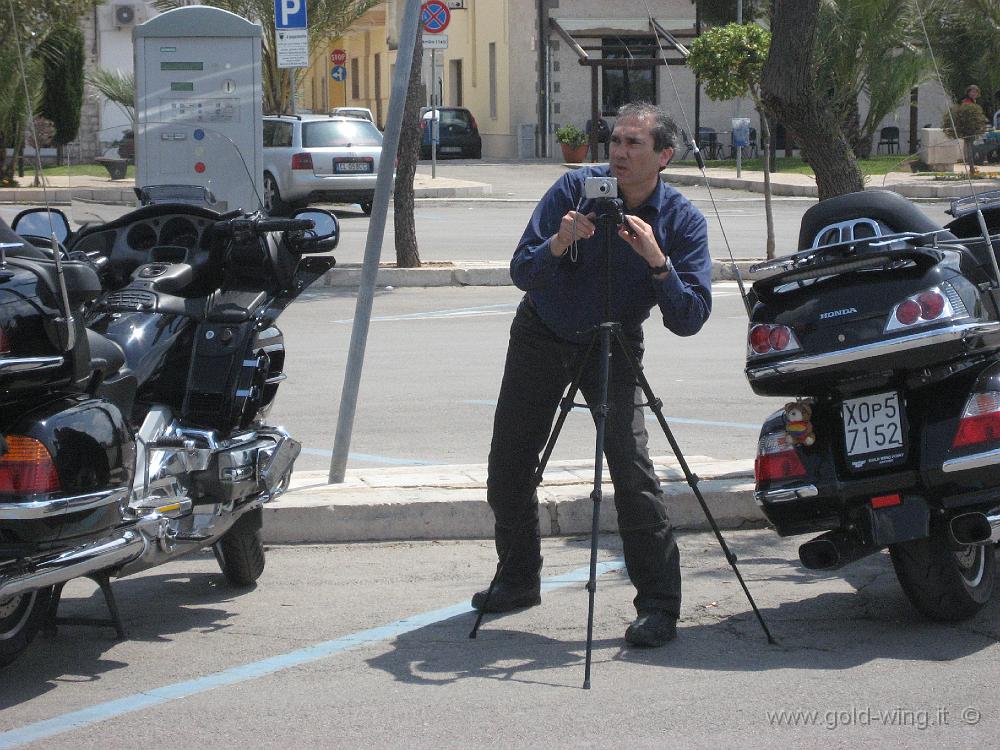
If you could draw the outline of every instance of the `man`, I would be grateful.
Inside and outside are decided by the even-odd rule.
[[[496,546],[502,569],[496,586],[488,599],[484,590],[473,597],[473,607],[499,613],[540,603],[540,538],[537,497],[532,480],[560,398],[579,366],[595,326],[604,320],[605,288],[609,285],[610,320],[622,323],[622,334],[635,357],[641,361],[643,346],[642,324],[656,305],[667,328],[679,336],[694,335],[711,312],[711,268],[705,218],[684,197],[661,181],[659,173],[673,155],[675,128],[671,120],[654,105],[641,103],[622,106],[611,138],[610,167],[596,166],[570,171],[555,183],[536,208],[512,259],[511,275],[518,287],[526,292],[515,315],[495,417],[488,472],[488,501],[495,515]],[[625,633],[626,641],[637,646],[660,646],[673,638],[681,602],[679,557],[659,483],[648,455],[641,393],[618,343],[613,342],[604,451],[612,481],[627,570],[637,592],[634,602],[638,616]],[[585,177],[615,176],[625,207],[625,223],[613,233],[610,250],[610,277],[607,281],[603,231],[598,232],[597,203],[583,198]],[[590,405],[600,400],[598,354],[595,346],[583,372],[580,390]]]

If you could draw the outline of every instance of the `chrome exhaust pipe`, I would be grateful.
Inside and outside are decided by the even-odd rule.
[[[59,584],[103,570],[119,567],[141,556],[147,547],[147,542],[143,535],[127,529],[116,536],[74,548],[34,564],[31,572],[15,573],[8,575],[0,574],[0,601],[17,595]]]
[[[989,518],[982,512],[974,511],[960,514],[953,517],[949,523],[949,529],[953,541],[961,546],[985,544],[990,541],[993,531]],[[996,516],[999,524],[1000,516]]]
[[[1000,543],[1000,508],[995,508],[987,513],[986,516],[991,528],[990,542],[996,543]]]
[[[799,557],[803,566],[812,570],[835,570],[878,551],[881,547],[865,545],[843,530],[833,530],[803,544],[799,548]]]

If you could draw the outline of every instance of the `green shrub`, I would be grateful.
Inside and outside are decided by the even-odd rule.
[[[573,125],[565,125],[555,130],[555,135],[556,139],[559,143],[564,144],[571,148],[576,148],[586,143],[588,139],[586,133],[579,128]]]

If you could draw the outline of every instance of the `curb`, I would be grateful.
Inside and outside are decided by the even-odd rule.
[[[268,543],[333,543],[380,541],[493,538],[495,521],[486,500],[485,465],[458,467],[421,467],[408,475],[395,468],[368,473],[368,481],[348,478],[342,485],[326,485],[326,472],[304,472],[293,477],[293,487],[278,499],[264,506],[264,540]],[[593,514],[592,487],[581,478],[593,469],[584,462],[554,462],[539,493],[541,533],[545,536],[590,534]],[[737,466],[735,471],[720,471],[692,456],[692,470],[702,474],[698,486],[718,526],[729,529],[763,525],[765,520],[753,497],[754,486],[750,462],[715,462],[718,469]],[[671,522],[678,529],[709,529],[709,524],[695,496],[676,467],[659,471]],[[617,532],[617,520],[610,481],[602,486],[600,530]],[[653,459],[658,466],[669,461],[662,457]]]
[[[124,204],[136,199],[132,181],[126,185],[103,187],[82,186],[78,187],[22,188],[0,191],[0,204],[15,204],[42,205],[47,197],[48,203],[55,205],[69,205],[73,199],[113,204]],[[414,187],[414,199],[458,199],[489,200],[493,190],[492,185],[472,182],[466,182],[449,187]]]
[[[488,265],[469,264],[461,266],[445,267],[431,264],[417,268],[398,268],[390,266],[380,266],[377,273],[375,285],[379,287],[434,287],[457,286],[512,286],[508,264]],[[343,264],[330,269],[317,281],[320,286],[334,288],[357,288],[360,284],[362,269],[361,264]],[[734,281],[737,277],[731,262],[712,260],[712,281]],[[736,260],[742,278],[746,281],[751,278],[749,268],[762,260]]]
[[[890,190],[910,199],[948,199],[969,196],[969,182],[956,181],[944,185],[930,182],[876,184],[866,182],[865,190]],[[709,174],[706,179],[711,187],[739,190],[755,193],[764,193],[764,182],[760,179],[750,179],[716,176]],[[818,187],[814,184],[793,184],[772,180],[771,191],[773,196],[818,197]],[[670,183],[676,185],[703,186],[706,180],[700,173],[695,174],[687,172],[682,173],[666,171],[660,174]],[[982,184],[983,190],[996,188],[996,181],[990,181],[990,184]]]

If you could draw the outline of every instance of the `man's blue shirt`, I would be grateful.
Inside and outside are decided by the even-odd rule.
[[[682,337],[698,333],[711,311],[711,261],[707,240],[707,224],[702,214],[679,192],[660,181],[648,199],[634,210],[627,210],[651,226],[658,245],[675,269],[661,281],[651,277],[649,264],[618,236],[616,226],[611,229],[610,255],[609,320],[622,323],[626,334],[638,330],[654,306],[659,306],[665,327]],[[575,261],[571,247],[561,258],[552,256],[549,239],[558,232],[562,217],[572,209],[586,215],[597,210],[596,201],[583,199],[585,177],[609,177],[608,166],[593,166],[570,171],[558,180],[539,202],[512,258],[510,269],[514,283],[526,293],[543,323],[559,337],[572,341],[586,341],[590,330],[604,320],[606,270],[603,225],[599,225],[593,238],[578,241]]]

